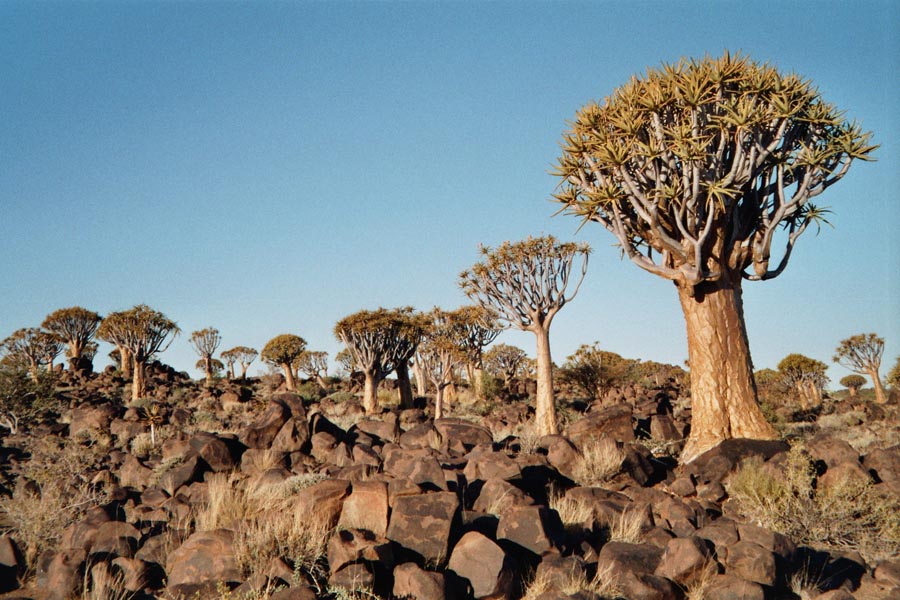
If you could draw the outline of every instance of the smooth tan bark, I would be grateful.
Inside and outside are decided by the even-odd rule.
[[[363,407],[366,414],[372,414],[376,411],[377,405],[377,383],[374,373],[370,371],[364,372],[365,378],[363,401]]]
[[[877,371],[871,371],[869,375],[873,382],[876,398],[876,403],[881,404],[885,404],[887,401],[885,391]]]
[[[145,364],[134,361],[133,364],[132,389],[132,400],[135,401],[145,396],[146,391],[145,368]]]
[[[395,370],[397,378],[398,391],[400,403],[400,408],[405,409],[413,408],[413,397],[408,366],[405,361],[401,361],[401,364],[398,364]]]
[[[539,435],[558,435],[558,425],[553,390],[552,367],[549,338],[549,322],[543,326],[537,325],[531,330],[536,334],[537,390],[535,423]]]
[[[213,385],[213,376],[212,361],[211,357],[205,357],[206,383],[208,387]]]
[[[435,396],[435,409],[434,418],[439,419],[443,418],[444,414],[444,385],[438,385]]]
[[[690,368],[692,407],[691,433],[680,459],[686,463],[725,440],[732,438],[775,439],[777,434],[766,420],[759,406],[744,322],[740,287],[730,288],[723,285],[698,286],[696,295],[679,286],[678,291],[686,323]]]
[[[475,367],[473,370],[474,375],[473,380],[472,379],[475,392],[475,398],[478,400],[484,400],[484,373],[483,369],[479,367]]]
[[[120,368],[124,379],[132,379],[133,375],[133,360],[131,352],[127,349],[121,346],[117,346],[120,354]]]
[[[294,375],[292,367],[289,363],[283,363],[282,366],[283,372],[285,376],[286,386],[287,390],[292,391],[296,391],[296,384]]]

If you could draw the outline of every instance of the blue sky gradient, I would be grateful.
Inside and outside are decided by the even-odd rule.
[[[756,368],[773,367],[788,353],[799,352],[828,363],[840,338],[875,330],[887,339],[884,374],[900,352],[900,253],[898,75],[900,15],[895,2],[586,2],[0,3],[0,339],[19,327],[36,326],[56,308],[79,304],[104,314],[144,302],[174,318],[185,332],[161,358],[198,376],[187,338],[191,331],[213,325],[223,333],[222,350],[238,344],[259,347],[276,334],[294,332],[333,356],[341,347],[330,333],[337,319],[363,308],[402,306],[454,308],[466,302],[456,276],[478,259],[477,246],[548,233],[594,246],[587,279],[577,298],[558,315],[550,335],[554,358],[559,364],[581,344],[594,342],[625,356],[680,364],[687,356],[683,322],[673,285],[620,260],[611,235],[594,223],[581,229],[573,217],[551,217],[558,206],[548,201],[558,181],[550,175],[568,119],[587,101],[601,98],[648,66],[730,49],[814,80],[823,96],[875,133],[878,163],[855,163],[848,176],[820,197],[835,227],[804,234],[785,273],[775,281],[745,284],[746,319]],[[533,352],[533,336],[510,331],[500,339]],[[832,388],[848,371],[831,368]]]

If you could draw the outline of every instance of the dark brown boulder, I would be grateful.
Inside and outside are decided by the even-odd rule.
[[[742,540],[729,547],[725,561],[726,573],[736,576],[740,578],[766,586],[774,586],[778,579],[775,555],[770,551],[755,543]]]
[[[92,556],[98,555],[131,558],[137,549],[141,534],[133,525],[124,522],[108,521],[99,526],[90,550]]]
[[[426,561],[436,564],[446,559],[452,527],[459,508],[458,500],[455,494],[450,492],[437,492],[411,496],[402,496],[395,498],[387,533],[387,537],[402,547],[415,553]]]
[[[342,510],[338,524],[339,528],[356,528],[370,531],[377,535],[382,536],[386,535],[388,525],[389,503],[388,486],[386,482],[377,481],[353,482],[351,494],[344,500]]]
[[[233,532],[224,528],[212,531],[199,532],[192,535],[180,546],[168,555],[166,568],[169,590],[183,585],[196,586],[214,585],[220,582],[227,583],[239,583],[242,579],[233,548]]]
[[[405,450],[397,447],[384,449],[384,472],[399,479],[409,479],[426,490],[440,490],[444,491],[448,489],[446,478],[440,464],[432,454],[431,450],[427,449]]]
[[[369,531],[358,529],[338,529],[330,538],[327,545],[327,557],[330,571],[332,575],[349,565],[360,562],[379,563],[386,568],[391,568],[393,564],[393,557],[389,541]]]
[[[525,549],[539,556],[546,554],[559,548],[563,533],[563,527],[558,514],[548,508],[541,506],[510,506],[501,511],[496,535],[498,540],[505,540]]]
[[[467,452],[480,445],[489,447],[493,445],[493,436],[487,428],[463,419],[453,418],[444,418],[434,420],[433,426],[442,441],[442,448],[446,448],[452,442],[460,442]]]
[[[640,573],[653,574],[660,563],[664,550],[646,544],[634,544],[622,542],[609,542],[603,546],[598,557],[598,571],[602,570],[625,575],[634,575]]]
[[[230,471],[236,468],[238,462],[230,446],[216,435],[204,432],[194,435],[188,442],[190,446],[203,460],[210,468],[214,472]]]
[[[269,448],[280,430],[291,416],[292,412],[288,405],[274,397],[268,404],[263,414],[243,431],[240,436],[241,442],[250,448],[263,449]]]
[[[18,547],[12,537],[6,534],[0,535],[0,593],[15,590],[18,586],[18,577],[24,570],[25,565],[23,557]]]
[[[789,451],[790,447],[786,442],[775,440],[755,440],[739,438],[726,440],[702,454],[689,463],[678,468],[678,474],[683,475],[693,475],[697,483],[720,482],[744,460],[756,456],[768,460],[780,453]]]
[[[55,554],[46,571],[43,588],[47,590],[45,600],[67,600],[81,588],[86,557],[85,551],[80,549],[71,549],[59,552]]]
[[[717,567],[706,541],[696,537],[686,537],[684,538],[675,538],[669,541],[654,574],[671,580],[683,587],[689,587],[699,581],[704,579],[717,572]]]
[[[706,600],[765,600],[765,595],[764,588],[758,584],[729,574],[717,574],[712,578],[704,596]]]
[[[569,426],[566,433],[570,439],[577,444],[581,443],[585,440],[603,435],[622,442],[627,442],[635,440],[632,409],[631,405],[623,403],[599,409],[576,421]]]
[[[476,499],[472,506],[473,510],[481,512],[499,515],[505,508],[513,506],[526,506],[534,504],[533,500],[520,489],[502,479],[489,479],[483,483]]]

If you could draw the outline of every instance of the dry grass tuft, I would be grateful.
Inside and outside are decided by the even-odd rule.
[[[581,445],[579,457],[573,466],[573,478],[579,485],[588,487],[593,486],[599,486],[607,482],[620,472],[625,456],[624,452],[620,449],[614,440],[604,437],[599,438],[591,438]]]
[[[608,532],[608,541],[614,541],[638,544],[643,542],[643,526],[644,516],[639,509],[634,509],[630,510],[626,508],[623,512],[619,514],[607,524]]]
[[[566,528],[575,527],[580,527],[593,518],[593,508],[586,502],[579,499],[574,499],[554,491],[549,495],[548,502],[549,507],[557,512],[562,522]]]
[[[573,572],[562,578],[555,574],[544,574],[538,575],[527,584],[522,600],[540,600],[555,591],[567,595],[572,595],[580,593],[594,594],[601,600],[610,600],[620,597],[620,592],[613,576],[611,567],[597,572],[593,578],[589,578],[581,572]]]
[[[754,523],[786,535],[798,543],[834,550],[856,550],[869,562],[900,555],[900,498],[882,493],[870,483],[848,478],[816,490],[813,462],[804,447],[799,444],[791,449],[779,475],[758,459],[745,461],[739,470],[732,475],[727,485],[731,506]]]

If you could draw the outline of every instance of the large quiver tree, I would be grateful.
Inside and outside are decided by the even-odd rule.
[[[76,306],[57,310],[48,315],[40,327],[54,334],[68,346],[69,371],[90,372],[93,368],[92,361],[84,357],[86,347],[94,337],[101,321],[100,315],[84,308]]]
[[[772,438],[775,434],[758,407],[740,294],[742,279],[767,280],[783,273],[797,238],[825,212],[810,201],[845,175],[854,159],[867,160],[875,147],[857,124],[846,122],[834,107],[824,102],[809,81],[728,53],[722,57],[687,60],[649,70],[643,78],[633,78],[601,103],[590,103],[580,110],[565,137],[557,171],[562,180],[557,197],[566,212],[603,225],[614,234],[625,256],[647,271],[675,282],[687,326],[692,392],[692,430],[681,459],[687,462],[726,438]],[[780,258],[772,249],[781,244]]]
[[[559,242],[551,235],[512,243],[506,241],[496,249],[481,247],[481,253],[485,259],[460,275],[460,285],[467,295],[485,309],[494,312],[500,320],[520,329],[533,332],[536,336],[537,368],[536,426],[541,435],[558,434],[558,426],[554,401],[549,331],[553,319],[562,307],[575,297],[586,272],[590,248],[585,244]],[[580,268],[575,269],[580,255]]]

